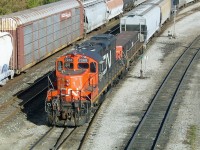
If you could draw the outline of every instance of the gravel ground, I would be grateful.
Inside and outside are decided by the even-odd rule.
[[[199,26],[200,22],[200,13],[195,13],[176,24],[176,29],[177,39],[169,39],[167,35],[168,31],[174,28],[172,26],[164,32],[161,36],[153,39],[154,44],[149,44],[148,48],[149,48],[142,60],[142,66],[144,73],[145,79],[138,79],[139,74],[141,67],[141,63],[140,61],[128,75],[125,80],[120,82],[118,86],[116,87],[102,106],[102,113],[99,117],[99,127],[92,132],[96,133],[89,137],[93,140],[84,146],[84,149],[122,149],[133,131],[139,120],[149,101],[154,94],[160,83],[174,62],[184,49],[200,32]],[[48,127],[45,125],[37,125],[28,121],[25,115],[21,114],[8,125],[0,129],[0,149],[4,149],[8,150],[14,148],[10,145],[14,145],[15,149],[27,149],[30,145],[32,143],[46,131]],[[186,141],[189,130],[197,130],[197,134],[200,135],[199,131],[192,125],[199,125],[198,114],[199,104],[197,100],[200,97],[198,92],[193,92],[189,90],[185,97],[180,109],[180,114],[186,113],[184,116],[180,115],[177,119],[173,128],[169,143],[165,149],[186,149],[191,147]],[[198,88],[197,81],[200,81],[194,79],[191,83],[191,87]],[[187,100],[188,97],[196,99],[194,103],[189,103]],[[199,143],[198,138],[196,138],[195,144],[196,148]],[[181,132],[176,132],[180,127],[184,130]],[[198,72],[194,76],[198,80]],[[199,4],[195,4],[195,6],[200,7],[200,2]],[[186,106],[189,111],[185,111]]]
[[[139,74],[141,67],[140,61],[129,74],[127,79],[119,85],[119,89],[115,88],[104,104],[102,105],[101,112],[102,112],[98,117],[98,129],[95,128],[92,132],[83,148],[84,149],[123,149],[127,141],[131,135],[148,103],[151,99],[164,77],[177,58],[191,41],[200,34],[199,23],[200,25],[200,13],[196,12],[176,23],[176,39],[169,39],[167,36],[168,31],[173,30],[173,25],[169,28],[159,37],[153,39],[154,43],[150,45],[143,58],[142,67],[144,70],[144,75],[147,79],[140,79],[136,78]],[[187,141],[189,132],[193,132],[196,131],[196,136],[200,135],[198,128],[199,121],[198,117],[200,105],[198,101],[200,95],[199,91],[194,92],[191,87],[186,95],[182,104],[176,121],[172,129],[172,133],[170,136],[170,140],[165,149],[189,149],[190,147]],[[196,78],[190,86],[198,89],[199,85],[199,77],[198,72],[196,72]],[[200,2],[183,10],[180,14],[194,7],[200,7]],[[197,144],[199,144],[199,139],[195,137],[195,149],[198,148]],[[195,99],[192,104],[188,99]],[[178,132],[180,128],[183,132]]]
[[[45,111],[44,110],[44,97],[47,94],[43,93],[46,94],[39,97],[42,99],[36,99],[40,101],[41,102],[36,101],[36,100],[31,103],[31,106],[27,105],[25,105],[23,110],[22,111],[22,112],[15,116],[10,120],[2,125],[0,129],[0,149],[5,150],[9,150],[14,148],[10,145],[14,145],[16,150],[17,149],[21,150],[24,149],[30,149],[33,144],[45,133],[48,131],[49,127],[47,126],[46,115]]]
[[[200,56],[199,56],[192,65],[186,75],[185,79],[186,79],[182,84],[178,94],[176,98],[176,103],[175,105],[179,106],[179,110],[178,108],[177,112],[175,107],[175,115],[173,116],[177,116],[173,121],[173,125],[168,124],[168,126],[171,126],[171,131],[169,138],[170,139],[165,149],[167,150],[171,150],[175,149],[178,150],[189,150],[187,149],[195,150],[200,149],[200,139],[199,141],[200,135],[200,121],[199,117],[200,113],[200,105],[199,101],[200,95],[199,88],[200,90],[200,65],[199,60],[200,62]],[[191,70],[196,70],[195,72]]]

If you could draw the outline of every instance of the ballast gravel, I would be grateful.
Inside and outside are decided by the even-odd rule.
[[[200,34],[200,30],[199,26],[200,22],[200,12],[192,13],[184,19],[181,20],[176,23],[176,39],[170,38],[168,36],[168,31],[173,31],[173,26],[169,27],[163,34],[158,37],[154,37],[147,47],[147,50],[143,56],[128,74],[123,81],[121,81],[116,87],[112,89],[112,93],[106,99],[101,108],[101,112],[97,118],[97,122],[94,126],[94,128],[86,143],[83,147],[83,149],[98,150],[124,149],[125,145],[129,139],[131,135],[138,123],[149,102],[155,93],[166,74],[170,68],[186,47],[193,39]],[[165,149],[179,150],[197,149],[200,147],[199,116],[199,112],[200,105],[199,96],[199,72],[194,73],[194,78],[191,82],[190,87],[184,97],[179,109],[177,117],[170,134],[169,141]],[[12,122],[0,129],[0,149],[12,150],[13,149],[29,149],[31,144],[35,142],[48,128],[45,124],[37,125],[32,122],[28,121],[25,115],[20,114],[17,118],[14,118]],[[195,7],[200,7],[200,3],[198,3],[185,9],[178,14],[181,14]],[[191,145],[189,139],[190,132],[195,134],[194,142]],[[139,79],[141,68],[143,71],[145,79]]]
[[[98,123],[94,124],[94,128],[89,136],[87,141],[82,149],[100,150],[99,149],[105,150],[112,149],[124,149],[136,126],[140,120],[141,114],[145,111],[149,101],[151,100],[166,74],[189,43],[193,41],[200,33],[199,25],[200,23],[200,12],[195,13],[190,13],[190,15],[180,21],[176,22],[175,27],[176,38],[169,39],[168,35],[168,31],[173,32],[174,26],[169,27],[162,35],[153,39],[152,45],[150,42],[148,49],[144,55],[142,61],[140,60],[131,72],[129,72],[128,77],[115,88],[102,106],[100,115],[97,117]],[[193,87],[191,82],[191,88],[189,89],[181,104],[176,121],[172,128],[168,143],[165,149],[177,150],[178,149],[183,150],[192,149],[193,146],[184,141],[188,141],[188,131],[193,124],[196,126],[195,150],[198,149],[200,140],[198,138],[200,134],[198,125],[200,121],[199,117],[200,103],[199,99],[200,95],[200,85],[198,81]],[[195,7],[199,8],[200,2],[183,10],[179,13],[181,14]],[[145,79],[139,79],[141,67],[143,71]],[[196,78],[200,79],[197,74]],[[182,129],[181,133],[178,129]]]

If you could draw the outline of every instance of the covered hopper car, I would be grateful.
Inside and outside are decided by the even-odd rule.
[[[0,85],[4,85],[8,79],[9,75],[12,79],[14,75],[14,70],[10,69],[12,68],[8,66],[14,62],[10,62],[11,58],[13,54],[13,43],[12,45],[13,40],[11,35],[9,33],[5,32],[0,32],[0,53],[1,51],[0,60]]]
[[[139,6],[135,8],[129,12],[125,14],[124,13],[124,17],[120,18],[120,31],[138,31],[140,34],[140,40],[144,41],[144,44],[148,43],[148,42],[153,35],[160,30],[162,25],[169,19],[170,19],[171,13],[171,1],[169,0],[150,0],[143,3]]]

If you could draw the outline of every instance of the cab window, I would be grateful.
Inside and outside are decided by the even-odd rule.
[[[65,66],[66,69],[73,69],[74,66],[73,63],[65,62],[64,66]]]
[[[58,61],[57,64],[57,69],[58,71],[62,71],[63,69],[63,62],[62,61]]]
[[[85,69],[89,68],[89,64],[87,63],[78,63],[78,68],[81,69]]]
[[[90,65],[90,72],[95,73],[96,71],[96,63],[95,62],[91,62]]]

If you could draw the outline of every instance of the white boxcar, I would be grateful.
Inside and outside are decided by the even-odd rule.
[[[147,43],[154,33],[159,30],[160,26],[160,14],[161,14],[159,6],[151,4],[143,4],[141,5],[129,12],[125,14],[125,16],[120,19],[120,32],[125,31],[138,31],[141,33],[141,37],[145,38],[144,39],[144,42]]]
[[[166,23],[167,19],[170,19],[171,11],[171,0],[148,0],[148,1],[144,3],[146,4],[154,4],[159,6],[161,10],[161,22],[160,26],[162,26],[164,23],[165,21]]]
[[[10,66],[11,57],[13,52],[13,47],[12,38],[10,34],[6,32],[0,32],[0,53],[1,51],[0,58],[0,85],[4,85],[8,79],[8,76],[11,76],[12,79],[14,75],[14,70],[9,70],[12,69],[8,66]]]
[[[113,18],[123,13],[123,3],[124,5],[123,0],[106,0],[107,10],[107,19],[108,21]]]
[[[105,2],[104,1],[104,0],[97,1],[95,0],[89,0],[91,1],[87,1],[83,2],[85,13],[85,19],[84,24],[85,32],[88,33],[104,24],[105,24],[107,19],[106,18],[106,12],[107,7]]]

